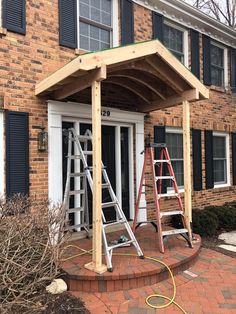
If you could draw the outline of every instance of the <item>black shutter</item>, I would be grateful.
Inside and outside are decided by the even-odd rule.
[[[71,48],[77,48],[77,0],[59,0],[59,41],[61,46],[63,46]]]
[[[3,21],[3,25],[7,30],[22,34],[26,34],[26,4],[25,0],[3,0],[3,15],[2,13]]]
[[[195,191],[199,191],[202,190],[202,159],[201,140],[201,130],[195,129],[193,129],[192,132],[192,137],[193,157],[193,181],[194,189]]]
[[[191,29],[191,71],[199,80],[200,78],[200,63],[199,46],[199,32],[195,31],[196,30]]]
[[[164,18],[163,15],[160,14],[156,12],[152,12],[152,16],[153,30],[153,39],[159,39],[162,43],[163,41],[163,35],[164,29],[163,31],[164,25],[164,21],[163,23]]]
[[[121,44],[124,45],[130,44],[134,42],[134,19],[133,4],[132,0],[121,0]]]
[[[205,164],[206,182],[206,189],[210,189],[214,187],[214,177],[213,158],[213,132],[210,130],[205,130]]]
[[[165,126],[154,126],[154,142],[157,143],[166,143],[166,133]],[[163,180],[162,183],[162,192],[163,194],[167,193],[167,191],[166,180]],[[155,149],[154,158],[156,159],[160,159],[160,149],[156,148]],[[167,169],[165,163],[163,166],[163,174],[164,176],[166,172],[167,174]],[[158,173],[159,168],[157,165],[156,169],[156,173]]]
[[[232,133],[232,164],[233,180],[233,185],[236,185],[236,133]]]
[[[28,195],[29,191],[29,120],[28,113],[8,111],[6,114],[6,192],[9,197],[16,193],[20,193],[24,195]]]
[[[233,49],[232,47],[231,52],[231,84],[232,92],[235,93],[236,93],[236,49]]]
[[[203,46],[203,80],[205,85],[211,85],[211,40],[209,36],[203,35],[202,34]]]

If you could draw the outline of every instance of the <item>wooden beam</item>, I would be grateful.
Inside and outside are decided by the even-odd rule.
[[[78,78],[74,78],[73,80],[74,81],[67,84],[56,91],[54,93],[54,97],[56,100],[60,100],[64,99],[69,96],[74,94],[91,86],[93,81],[100,81],[106,79],[106,67],[107,66],[103,65],[102,66],[94,70],[83,76],[79,76]]]
[[[150,82],[146,82],[145,79],[142,79],[142,76],[136,76],[128,74],[116,72],[114,73],[113,73],[108,77],[117,77],[126,78],[127,80],[131,80],[143,85],[144,86],[147,88],[157,96],[164,100],[167,98],[163,95],[163,94],[159,92],[157,88],[153,86],[154,85]]]
[[[150,102],[150,99],[146,98],[148,97],[148,95],[145,91],[145,94],[141,89],[140,91],[141,87],[137,89],[137,86],[132,83],[125,80],[123,81],[116,79],[118,80],[112,79],[108,80],[106,80],[105,79],[104,84],[111,84],[123,87],[124,89],[128,90],[137,96],[144,101],[144,103],[148,104],[149,106]]]
[[[183,136],[184,164],[184,189],[185,199],[184,197],[185,205],[185,215],[187,219],[187,223],[192,221],[192,197],[191,192],[192,194],[191,173],[191,157],[190,150],[191,152],[190,146],[191,148],[190,139],[190,103],[187,101],[183,101]]]
[[[101,82],[95,80],[92,84],[92,119],[93,141],[93,249],[92,262],[85,265],[85,269],[86,268],[100,274],[107,270],[106,266],[102,264],[102,205],[102,191],[101,186],[102,182],[101,153]]]
[[[160,59],[155,56],[154,57],[146,58],[145,61],[155,69],[155,70],[166,83],[179,94],[180,94],[185,90],[186,90],[188,85],[187,85],[185,81],[182,80],[176,72],[175,72],[164,62]]]
[[[199,100],[199,91],[194,89],[192,89],[182,93],[181,96],[175,95],[177,96],[172,96],[166,99],[167,100],[162,100],[153,102],[149,105],[143,108],[143,112],[149,112],[170,107],[182,104],[185,100],[192,102],[193,101]]]

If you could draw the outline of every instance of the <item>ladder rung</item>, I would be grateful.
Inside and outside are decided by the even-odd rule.
[[[109,246],[108,249],[108,250],[112,250],[116,248],[124,246],[124,247],[128,245],[126,244],[130,244],[136,242],[133,240],[128,240],[130,241],[123,242]]]
[[[157,175],[156,180],[169,180],[167,179],[171,180],[174,180],[174,176],[158,176]]]
[[[102,188],[108,188],[110,185],[107,183],[103,183],[102,186]]]
[[[161,217],[166,216],[181,215],[183,214],[183,211],[179,210],[175,210],[177,211],[170,211],[162,212],[160,213]]]
[[[113,202],[102,203],[102,208],[106,208],[114,206],[118,204],[117,201],[113,201]]]
[[[92,155],[93,153],[93,151],[83,151],[83,154],[86,155]]]
[[[82,158],[81,155],[70,155],[72,156],[68,156],[68,158],[76,160],[74,159],[81,159]]]
[[[70,177],[77,177],[86,176],[86,174],[84,173],[72,173],[71,172]]]
[[[173,196],[177,197],[180,195],[177,193],[166,193],[164,194],[158,194],[159,198],[166,197],[173,197]]]
[[[170,230],[164,231],[162,232],[162,236],[174,235],[179,234],[188,233],[188,230],[186,229],[173,229],[175,230]]]
[[[154,160],[154,163],[170,163],[170,160],[162,159],[164,160]]]
[[[109,223],[103,224],[103,226],[104,228],[116,225],[121,224],[126,222],[126,220],[121,219],[121,220]]]
[[[84,211],[84,207],[79,207],[75,208],[71,208],[66,210],[66,211],[68,214],[73,213],[77,213],[83,211]]]
[[[83,190],[74,190],[69,192],[69,195],[84,194],[85,192],[85,190],[81,189]]]

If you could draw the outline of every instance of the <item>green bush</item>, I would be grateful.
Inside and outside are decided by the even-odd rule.
[[[202,236],[212,236],[216,234],[218,227],[219,223],[217,215],[212,212],[208,211],[195,209],[194,211],[193,209],[193,222],[192,227],[193,225],[193,232],[201,235]]]
[[[229,202],[227,205],[219,206],[209,206],[205,208],[206,211],[210,213],[214,213],[218,218],[219,224],[218,228],[227,231],[236,230],[236,203],[232,204],[233,203],[229,204]]]

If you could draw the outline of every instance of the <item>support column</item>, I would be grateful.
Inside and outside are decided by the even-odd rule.
[[[185,203],[185,215],[187,219],[188,223],[192,221],[192,200],[191,171],[191,159],[190,150],[191,152],[190,145],[190,103],[187,101],[183,101],[183,132],[184,164],[184,185],[185,195],[184,199]]]
[[[102,201],[102,193],[101,186],[102,182],[101,155],[101,81],[93,81],[92,84],[92,121],[93,143],[93,249],[92,262],[84,266],[88,269],[100,274],[106,271],[107,267],[102,264],[102,209],[101,205]]]

